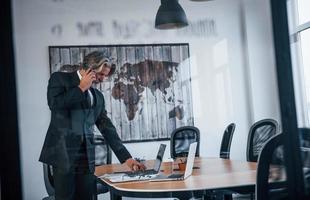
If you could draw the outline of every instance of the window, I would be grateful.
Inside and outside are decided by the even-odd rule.
[[[294,77],[296,96],[298,120],[298,125],[303,126],[310,127],[310,56],[310,13],[308,10],[310,7],[310,0],[290,0],[288,2],[290,27],[290,31],[292,38],[291,43],[293,63]]]
[[[293,65],[294,82],[297,113],[298,125],[300,127],[310,127],[310,56],[310,15],[307,10],[310,6],[310,0],[287,0],[288,6],[289,25],[291,37],[291,54]],[[304,175],[303,173],[304,178],[305,190],[307,196],[310,197],[310,184],[309,177],[307,169],[308,169],[309,163],[307,154],[307,150],[303,150],[303,148],[308,147],[309,139],[309,129],[299,129],[299,135],[301,150],[301,159]]]
[[[310,11],[309,13],[310,4],[309,0],[295,0],[297,4],[298,18],[298,24],[300,25],[310,21]]]
[[[310,51],[310,29],[308,29],[301,32],[300,33],[300,44],[301,50],[302,64],[302,68],[304,72],[305,91],[306,103],[306,108],[305,108],[307,112],[306,111],[308,122],[307,126],[308,124],[309,126],[310,112],[310,55],[309,57]]]

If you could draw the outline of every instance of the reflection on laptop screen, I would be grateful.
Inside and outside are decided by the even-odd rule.
[[[197,146],[197,142],[195,142],[191,144],[189,149],[189,153],[187,158],[187,162],[185,171],[184,178],[185,179],[192,174],[193,168],[195,157],[196,150]]]
[[[173,173],[167,176],[168,175],[163,174],[159,174],[155,177],[150,180],[151,181],[171,181],[184,180],[192,174],[195,157],[196,150],[197,146],[197,142],[195,142],[190,145],[189,152],[187,158],[187,162],[185,172],[184,174],[180,173]]]
[[[159,148],[158,154],[157,154],[154,166],[154,170],[158,172],[160,168],[163,158],[163,157],[165,150],[166,146],[165,144],[161,144]]]

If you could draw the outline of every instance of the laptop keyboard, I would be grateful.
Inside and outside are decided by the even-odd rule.
[[[142,176],[155,174],[159,173],[153,169],[147,169],[149,170],[139,171],[126,172],[127,175],[131,177],[138,176]]]
[[[179,178],[184,176],[184,174],[172,174],[167,177],[169,178]]]

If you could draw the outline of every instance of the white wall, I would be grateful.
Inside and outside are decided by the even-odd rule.
[[[20,129],[23,187],[24,199],[40,199],[47,194],[44,187],[42,164],[37,162],[49,122],[50,114],[47,106],[46,95],[47,82],[49,77],[48,46],[55,45],[123,44],[188,42],[190,46],[190,60],[192,71],[193,101],[195,124],[201,131],[201,147],[200,151],[202,156],[218,156],[221,139],[225,126],[234,121],[237,125],[231,149],[233,159],[245,159],[246,140],[249,127],[254,121],[264,117],[272,117],[278,119],[279,113],[273,54],[272,39],[267,1],[221,0],[197,3],[186,0],[179,0],[188,18],[195,23],[201,20],[207,22],[214,20],[216,27],[215,32],[206,31],[204,35],[199,35],[203,30],[192,29],[188,32],[184,29],[173,31],[164,31],[156,30],[152,27],[160,1],[123,0],[94,0],[90,1],[76,0],[49,0],[45,1],[35,0],[13,0],[15,48],[16,56],[19,117]],[[125,144],[134,157],[154,158],[159,142]],[[93,29],[86,35],[79,30],[77,26],[78,21],[84,28],[94,22],[100,29]],[[123,25],[120,33],[115,31],[113,21]],[[165,158],[170,156],[167,150]]]
[[[275,60],[272,30],[271,11],[269,0],[243,0],[244,10],[243,14],[244,16],[247,46],[247,50],[249,67],[248,69],[249,73],[249,89],[250,89],[253,114],[252,117],[254,121],[269,117],[276,119],[280,119],[279,106],[279,100],[276,75]],[[267,81],[261,81],[263,80],[269,80]]]

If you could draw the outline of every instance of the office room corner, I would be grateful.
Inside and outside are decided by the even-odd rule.
[[[150,1],[132,0],[45,0],[4,0],[2,18],[5,30],[0,36],[3,43],[0,64],[5,68],[1,82],[5,98],[2,103],[1,112],[7,125],[3,138],[2,147],[6,165],[1,169],[1,199],[49,200],[68,199],[128,200],[149,199],[174,199],[178,200],[229,199],[239,200],[248,199],[310,199],[310,60],[306,56],[310,51],[310,16],[307,11],[310,6],[308,0],[155,0]],[[9,154],[4,153],[10,149],[15,149]]]

